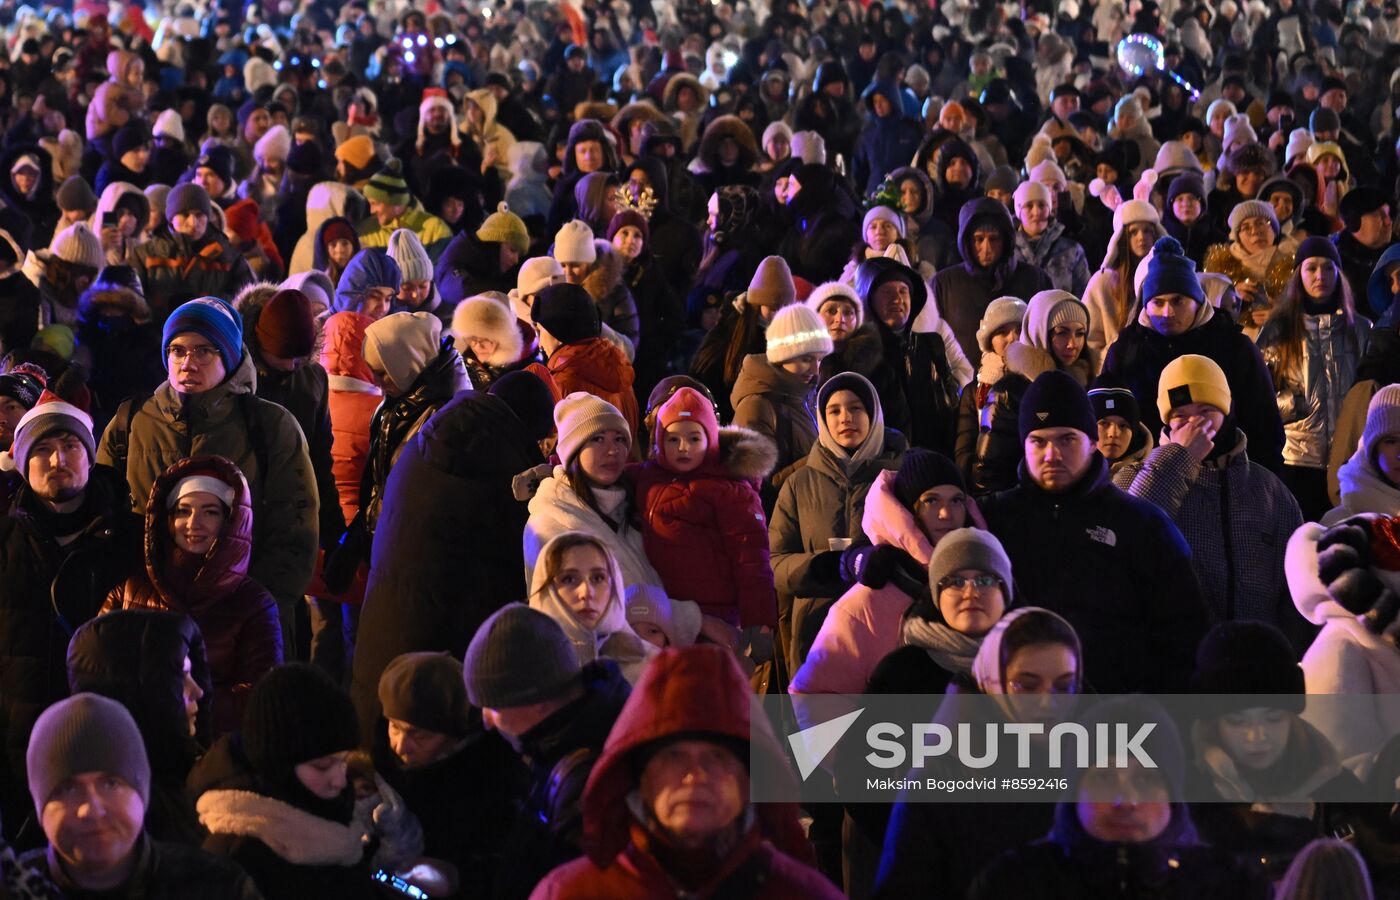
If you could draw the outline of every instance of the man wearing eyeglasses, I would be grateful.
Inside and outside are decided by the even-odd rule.
[[[274,594],[282,614],[285,650],[290,655],[294,609],[312,576],[317,551],[319,500],[306,440],[293,415],[280,405],[256,397],[257,375],[253,360],[244,346],[242,317],[231,305],[215,297],[202,297],[178,307],[165,322],[162,340],[168,378],[152,395],[126,400],[116,411],[102,437],[96,460],[125,474],[135,512],[144,514],[153,481],[174,463],[191,456],[218,455],[234,460],[246,477],[254,500],[254,535],[249,575]]]
[[[1085,389],[1068,373],[1056,370],[1040,375],[1026,391],[1019,412],[1019,429],[1025,449],[1017,486],[979,502],[990,531],[1000,539],[1012,562],[1016,580],[1031,602],[1063,615],[1081,636],[1087,681],[1102,693],[1184,692],[1194,667],[1195,649],[1209,624],[1201,590],[1192,568],[1190,549],[1178,529],[1160,509],[1118,489],[1111,482],[1108,463],[1096,450],[1097,421]]]

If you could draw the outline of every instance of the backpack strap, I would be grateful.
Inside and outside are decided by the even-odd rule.
[[[124,401],[126,409],[124,430],[115,433],[110,448],[113,457],[112,468],[120,476],[129,493],[130,489],[129,473],[128,469],[130,441],[135,418],[146,402],[154,395],[150,392],[141,392]],[[112,421],[117,421],[122,418],[119,414]]]

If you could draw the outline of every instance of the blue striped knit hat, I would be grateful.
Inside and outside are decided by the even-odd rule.
[[[227,372],[232,372],[241,359],[243,344],[243,327],[240,314],[228,303],[216,297],[203,297],[188,302],[178,307],[166,321],[162,335],[162,355],[167,355],[170,342],[178,335],[184,333],[195,333],[209,340],[217,349]]]

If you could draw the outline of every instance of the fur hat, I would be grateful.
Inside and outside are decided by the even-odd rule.
[[[520,359],[524,349],[524,339],[517,325],[518,320],[511,310],[498,301],[484,296],[474,296],[464,300],[454,309],[451,328],[457,350],[465,355],[471,348],[468,339],[473,337],[492,340],[497,344],[496,350],[485,358],[478,358],[481,363],[494,367],[508,366]]]
[[[280,161],[285,163],[291,150],[292,142],[291,136],[285,126],[278,124],[271,127],[256,143],[254,149],[254,157],[257,162],[265,167],[272,161]]]

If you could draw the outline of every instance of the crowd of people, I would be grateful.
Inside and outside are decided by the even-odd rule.
[[[0,7],[0,898],[686,897],[1259,898],[1335,900],[1400,896],[1400,715],[1382,696],[1400,692],[1400,165],[1400,6],[1393,0],[1101,0],[408,2],[81,2]],[[752,803],[750,774],[787,771],[786,749],[749,703],[753,693],[809,698],[867,693],[939,695],[939,721],[959,721],[969,696],[988,695],[1015,721],[1014,695],[1077,697],[1089,720],[1118,721],[1143,707],[1094,694],[1202,694],[1197,720],[1152,738],[1159,767],[1104,795],[1108,769],[1077,772],[1059,803],[860,803],[829,760],[814,778],[821,803]]]

